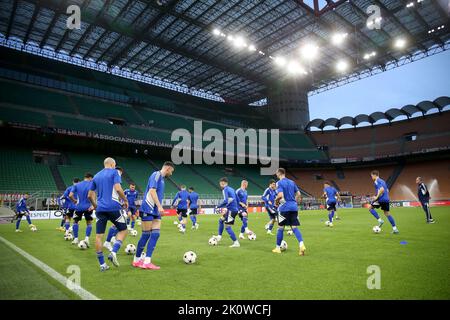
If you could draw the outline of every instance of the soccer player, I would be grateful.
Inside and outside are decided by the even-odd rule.
[[[76,205],[69,197],[69,195],[75,185],[80,182],[80,178],[74,178],[72,182],[73,182],[72,186],[69,186],[65,191],[63,195],[67,208],[65,218],[66,216],[65,229],[65,234],[68,234],[69,232],[71,220],[73,217],[75,211]]]
[[[25,215],[30,228],[35,226],[32,223],[29,210],[28,210],[26,202],[28,198],[28,194],[24,194],[19,200],[16,205],[16,210],[17,216],[16,227],[15,232],[22,232],[20,229],[20,224],[23,216]]]
[[[432,224],[436,222],[435,221],[432,217],[429,205],[430,197],[430,195],[427,187],[423,182],[421,177],[417,177],[416,179],[416,183],[418,187],[418,197],[426,216],[426,223]]]
[[[69,195],[69,197],[72,201],[76,203],[76,206],[74,214],[74,218],[73,231],[74,239],[71,243],[75,245],[79,243],[78,237],[79,229],[79,223],[84,216],[86,221],[85,242],[88,248],[90,244],[89,240],[92,230],[92,219],[93,221],[92,213],[94,208],[89,201],[88,196],[93,176],[91,173],[86,173],[84,176],[84,180],[74,185]]]
[[[376,194],[372,199],[369,210],[372,215],[377,219],[380,227],[385,223],[379,216],[375,208],[381,208],[391,224],[393,229],[393,234],[398,234],[399,232],[393,217],[389,212],[390,208],[389,201],[389,191],[387,186],[384,180],[379,177],[379,171],[373,170],[371,173],[371,177],[374,183]]]
[[[276,190],[276,183],[273,179],[269,181],[269,185],[264,192],[262,196],[262,200],[264,201],[264,204],[269,216],[269,221],[266,225],[267,234],[273,235],[272,231],[275,223],[276,221],[277,214],[277,210],[275,206]]]
[[[331,186],[330,182],[326,181],[324,184],[323,195],[326,199],[326,206],[328,213],[329,211],[328,216],[329,222],[326,226],[333,227],[333,219],[335,211],[337,211],[336,206],[336,200],[340,202],[341,200],[339,192],[332,186]]]
[[[243,180],[242,179],[240,188],[236,190],[236,195],[238,203],[238,215],[240,218],[242,222],[242,224],[239,236],[240,239],[245,239],[244,233],[247,234],[251,233],[251,231],[248,227],[248,195],[247,190],[248,186],[248,182],[247,180]]]
[[[143,269],[158,270],[160,267],[152,263],[151,258],[160,235],[161,219],[164,214],[164,210],[162,203],[164,196],[165,178],[170,177],[173,173],[175,168],[173,162],[166,161],[162,166],[161,170],[153,172],[149,179],[140,210],[140,214],[142,221],[142,232],[141,237],[137,245],[136,255],[135,256],[132,265]],[[142,261],[141,255],[148,241],[146,256]]]
[[[117,236],[118,230],[113,223],[109,229],[108,232],[105,242],[103,243],[103,247],[107,248],[110,252],[113,250],[113,247],[111,243],[113,237]],[[120,177],[122,177],[123,171],[124,170],[120,167],[116,166],[116,169],[119,174]],[[123,206],[123,201],[120,200],[121,205]],[[128,220],[127,223],[128,225]]]
[[[66,219],[67,203],[63,195],[61,195],[61,196],[57,198],[57,203],[59,208],[62,212],[61,222],[60,223],[60,227],[56,228],[58,229],[56,230],[65,231],[65,229],[64,227]]]
[[[190,186],[188,190],[189,192],[188,203],[190,211],[189,214],[190,218],[192,222],[192,229],[197,229],[199,228],[199,224],[197,222],[197,217],[199,205],[198,206],[199,194],[194,191],[194,187]]]
[[[121,186],[121,176],[115,168],[117,164],[113,158],[108,157],[104,161],[104,168],[95,175],[91,182],[88,198],[96,212],[96,242],[95,244],[97,256],[100,266],[100,271],[105,271],[110,268],[105,262],[103,252],[103,247],[102,242],[108,220],[114,224],[118,230],[117,239],[108,258],[117,268],[119,264],[117,257],[117,253],[127,234],[126,216],[122,214],[122,206],[126,209],[128,208],[128,201]],[[124,202],[121,205],[120,199]]]
[[[285,176],[285,169],[279,168],[276,172],[277,177],[279,180],[277,184],[275,203],[279,203],[278,226],[276,243],[276,247],[271,251],[275,253],[281,253],[280,245],[283,239],[284,231],[285,226],[290,226],[299,243],[299,255],[305,255],[306,248],[304,244],[302,235],[298,227],[300,225],[298,217],[298,206],[297,201],[301,196],[300,192],[296,184]]]
[[[216,208],[225,208],[223,213],[219,220],[218,235],[214,237],[219,241],[221,240],[224,228],[226,229],[233,243],[230,247],[233,248],[241,247],[231,226],[234,225],[235,218],[238,214],[238,206],[236,194],[235,190],[228,186],[228,180],[225,176],[218,181],[220,186],[223,191],[223,195],[224,199]]]
[[[181,218],[180,223],[181,225],[180,230],[183,234],[186,232],[187,216],[188,203],[189,193],[186,189],[186,185],[181,185],[180,187],[181,191],[177,192],[171,204],[172,208],[174,207],[175,203],[177,203],[177,215]]]
[[[137,192],[135,184],[131,183],[128,190],[127,188],[124,192],[128,200],[129,205],[128,212],[127,225],[130,230],[134,229],[135,225],[135,222],[138,215],[138,212],[136,206],[136,201],[139,193]]]

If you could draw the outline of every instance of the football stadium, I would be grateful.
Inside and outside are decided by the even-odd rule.
[[[189,300],[450,300],[450,54],[450,3],[446,0],[64,0],[0,0],[0,275],[0,300],[184,300],[187,307],[179,312],[190,315]],[[265,314],[265,307],[256,304],[254,310],[238,309],[229,312]]]

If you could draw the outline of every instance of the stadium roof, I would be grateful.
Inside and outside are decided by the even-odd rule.
[[[331,126],[337,129],[344,125],[356,126],[362,123],[369,123],[372,125],[381,120],[386,120],[390,122],[399,117],[406,117],[409,119],[419,112],[423,117],[431,110],[436,108],[439,112],[443,112],[445,107],[450,106],[450,97],[441,97],[431,101],[423,101],[415,105],[406,105],[399,109],[395,108],[392,108],[385,112],[375,112],[369,115],[364,114],[360,114],[355,117],[346,116],[340,119],[334,118],[330,118],[325,120],[319,119],[315,119],[309,122],[305,129],[309,130],[312,128],[317,128],[323,130],[326,126]]]
[[[281,56],[304,65],[307,74],[299,75],[300,80],[311,82],[311,90],[323,90],[415,60],[449,48],[449,19],[445,10],[434,0],[391,1],[385,0],[317,1],[318,9],[311,6],[316,1],[289,0],[230,0],[224,1],[202,0],[77,0],[66,1],[46,0],[0,0],[2,9],[0,15],[0,32],[5,39],[17,39],[23,43],[29,43],[39,48],[49,48],[57,52],[61,51],[73,56],[119,68],[190,88],[216,94],[226,100],[248,103],[264,98],[271,86],[288,78],[288,70],[274,63]],[[81,7],[81,29],[69,30],[66,25],[68,15],[65,10],[73,3]],[[319,47],[318,60],[307,64],[299,55],[300,46],[312,43]],[[367,9],[373,3],[381,10],[381,29],[371,29],[373,14]],[[335,63],[343,59],[349,68],[344,74],[335,71]],[[333,44],[333,36],[336,32],[346,37],[340,45]],[[403,41],[396,49],[394,45],[400,37]]]

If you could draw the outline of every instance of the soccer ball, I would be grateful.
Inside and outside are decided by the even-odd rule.
[[[174,225],[178,225],[179,224],[178,221],[175,220],[173,223]]]
[[[280,247],[281,251],[286,251],[288,247],[288,246],[287,242],[283,240],[281,243]]]
[[[326,226],[329,226],[330,225],[330,221],[328,219],[325,223]]]
[[[82,250],[86,250],[88,247],[85,241],[86,240],[81,240],[78,244],[78,248]]]
[[[216,237],[212,237],[208,240],[210,241],[208,242],[210,246],[217,246],[218,244],[217,238]]]
[[[110,243],[112,244],[110,245],[114,245],[115,241],[116,243],[116,238],[113,236],[111,239]]]
[[[256,240],[256,234],[255,233],[251,233],[248,235],[248,239],[254,241],[252,240]]]
[[[292,230],[288,230],[287,233],[288,236],[292,236],[294,234]]]
[[[381,228],[378,226],[374,226],[373,229],[372,229],[374,233],[380,233],[381,232]]]
[[[33,233],[34,232],[38,230],[37,229],[35,226],[31,226],[30,229]]]
[[[136,252],[136,248],[134,244],[128,244],[124,250],[126,254],[131,255],[135,253]]]
[[[137,230],[133,229],[130,230],[130,235],[134,237],[136,237],[138,233]]]
[[[64,239],[67,241],[72,241],[74,238],[72,234],[70,233],[68,233],[64,235]]]
[[[183,259],[186,264],[192,264],[196,262],[197,255],[192,251],[189,251],[184,254]]]

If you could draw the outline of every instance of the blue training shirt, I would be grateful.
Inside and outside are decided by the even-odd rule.
[[[218,206],[218,208],[222,208],[226,207],[229,211],[233,212],[237,212],[238,210],[238,206],[237,201],[236,194],[234,189],[228,186],[226,186],[223,190],[223,194],[224,200]]]
[[[91,182],[90,190],[96,191],[97,195],[97,212],[113,212],[121,210],[122,206],[121,205],[119,196],[117,192],[114,188],[114,185],[121,183],[121,178],[117,170],[112,168],[105,168],[96,174]]]
[[[186,190],[180,190],[175,196],[172,202],[172,207],[179,198],[179,201],[177,207],[179,209],[187,209],[188,205],[187,206],[187,201],[189,197],[189,192]]]
[[[149,192],[151,188],[152,189],[156,189],[157,197],[161,204],[164,197],[164,188],[165,186],[164,177],[162,176],[160,171],[154,171],[149,178],[145,193],[145,197],[141,207],[140,211],[147,213],[158,214],[158,209],[155,204]]]
[[[248,195],[246,190],[240,188],[236,190],[236,194],[238,205],[240,210],[246,210],[246,208],[242,207],[240,203],[248,204],[247,203]]]
[[[266,207],[268,207],[273,208],[275,204],[276,192],[276,191],[270,188],[266,188],[261,198],[264,202]],[[271,202],[271,204],[268,203]]]
[[[194,191],[193,191],[189,193],[189,199],[188,197],[189,203],[190,210],[191,209],[196,209],[198,208],[198,204],[199,194]]]
[[[378,177],[375,181],[374,183],[375,189],[376,194],[378,194],[379,189],[383,186],[384,190],[383,194],[379,197],[378,202],[389,202],[389,191],[385,181]]]
[[[76,205],[69,197],[69,195],[72,190],[74,186],[75,185],[72,185],[67,188],[64,193],[63,196],[65,200],[65,208],[69,209],[70,210],[75,210],[76,206]]]
[[[23,197],[21,197],[17,203],[16,206],[16,211],[20,212],[27,211],[26,199]]]
[[[330,186],[323,189],[324,193],[326,193],[326,199],[328,203],[335,203],[336,201],[336,197],[337,191],[334,187]]]
[[[91,186],[91,181],[82,181],[78,183],[72,188],[72,191],[76,196],[78,200],[76,205],[75,210],[79,212],[83,211],[87,211],[91,206],[91,204],[88,198],[88,194]]]
[[[124,193],[127,198],[129,205],[130,208],[136,208],[136,204],[135,203],[137,199],[139,193],[137,190],[131,191],[130,189],[126,189],[124,192]]]
[[[284,203],[282,203],[279,207],[279,211],[282,212],[293,211],[297,212],[298,210],[298,205],[296,200],[295,197],[296,194],[299,190],[296,184],[291,180],[287,178],[283,178],[277,182],[277,195],[280,191],[281,192],[283,193]]]

